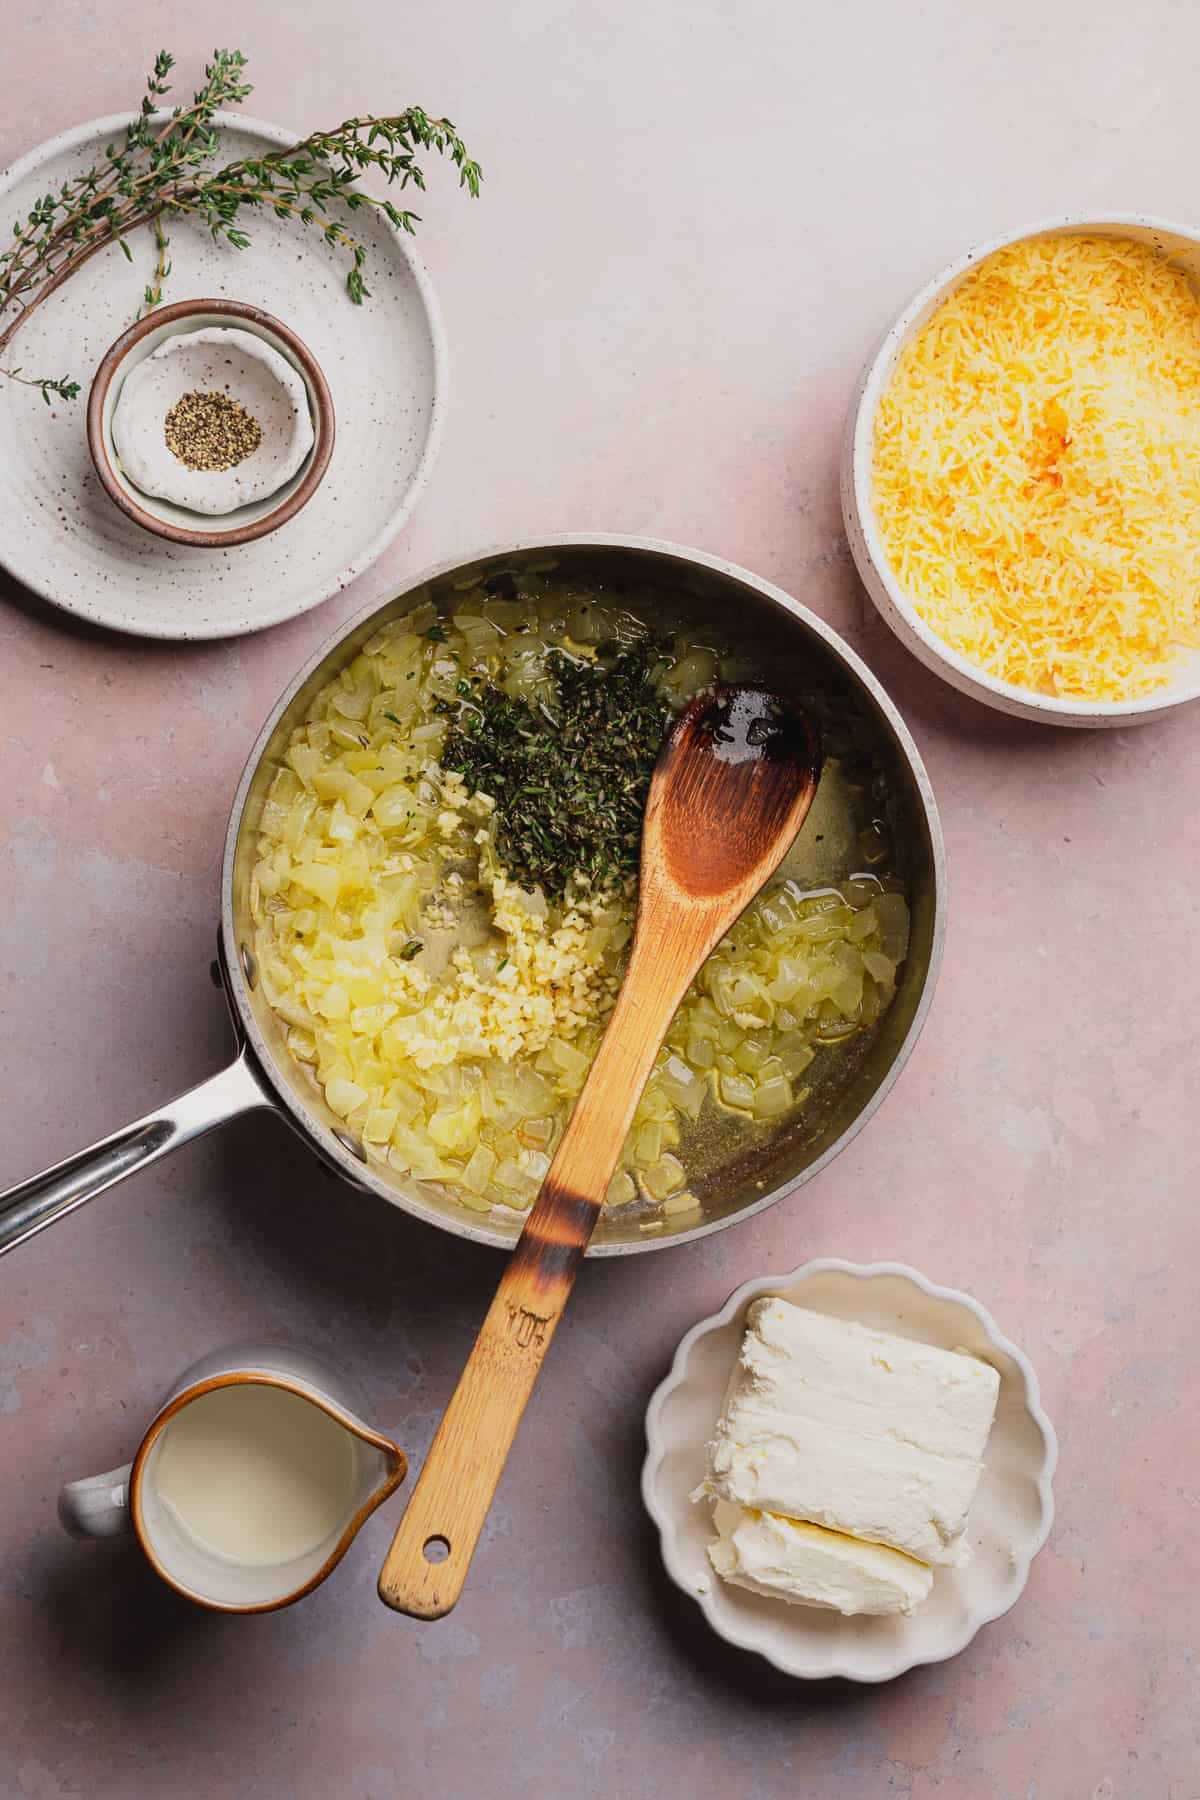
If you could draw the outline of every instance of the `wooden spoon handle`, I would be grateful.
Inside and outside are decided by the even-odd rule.
[[[441,1617],[456,1604],[519,1423],[568,1296],[655,1056],[691,974],[690,944],[677,943],[676,950],[639,969],[636,944],[628,973],[587,1079],[439,1428],[381,1571],[379,1596],[394,1609],[425,1620]]]
[[[385,1603],[412,1616],[431,1620],[449,1612],[458,1598],[521,1416],[569,1294],[655,1056],[694,973],[783,857],[811,805],[820,766],[820,748],[809,722],[767,693],[747,688],[719,688],[696,697],[669,732],[651,783],[643,824],[638,915],[625,979],[587,1080],[436,1436],[382,1570],[378,1589]]]

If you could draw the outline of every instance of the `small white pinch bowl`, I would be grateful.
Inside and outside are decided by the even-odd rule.
[[[864,1682],[888,1681],[919,1665],[945,1660],[963,1650],[982,1626],[1010,1611],[1026,1585],[1032,1559],[1046,1541],[1053,1519],[1052,1481],[1058,1441],[1040,1402],[1037,1378],[1027,1358],[997,1327],[982,1306],[966,1293],[935,1285],[913,1269],[893,1262],[863,1266],[824,1258],[782,1275],[753,1278],[735,1291],[720,1312],[694,1325],[678,1347],[670,1373],[653,1395],[647,1411],[648,1452],[641,1477],[644,1503],[658,1528],[665,1567],[677,1586],[696,1600],[713,1630],[732,1645],[759,1653],[784,1674],[806,1679],[843,1678]],[[995,1366],[1001,1377],[996,1417],[967,1531],[973,1557],[965,1568],[937,1568],[930,1597],[912,1616],[854,1617],[771,1599],[721,1581],[709,1564],[706,1547],[714,1535],[711,1503],[689,1499],[705,1474],[706,1446],[714,1434],[744,1332],[747,1307],[764,1294],[951,1350],[966,1350]]]
[[[99,365],[90,390],[87,417],[88,446],[100,483],[118,508],[143,529],[175,544],[221,550],[253,541],[278,529],[306,505],[324,478],[332,456],[336,430],[332,396],[315,356],[291,328],[256,306],[220,298],[181,301],[150,312],[127,329],[112,344]],[[125,471],[114,439],[113,419],[125,380],[134,368],[144,363],[167,339],[208,329],[237,330],[258,338],[278,354],[301,379],[312,431],[313,443],[290,477],[269,493],[226,512],[205,513],[141,490]],[[254,370],[264,430],[277,411],[283,420],[273,377]],[[182,393],[188,385],[189,368],[181,365],[169,378]],[[268,436],[268,447],[282,459],[288,445],[275,445]]]
[[[1200,287],[1200,231],[1145,214],[1107,216],[1068,213],[1005,233],[972,249],[944,269],[916,294],[881,340],[862,372],[849,410],[842,451],[841,502],[849,546],[861,580],[884,621],[920,662],[955,688],[998,711],[1027,720],[1076,728],[1121,727],[1159,719],[1179,705],[1200,698],[1200,651],[1181,657],[1166,685],[1136,700],[1115,702],[1062,699],[1002,681],[958,653],[924,622],[898,583],[884,549],[876,520],[872,470],[875,423],[879,405],[901,351],[947,295],[985,258],[1000,248],[1025,240],[1083,233],[1134,240],[1164,252]]]

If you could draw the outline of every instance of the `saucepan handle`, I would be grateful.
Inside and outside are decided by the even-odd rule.
[[[276,1105],[274,1100],[245,1049],[232,1065],[132,1124],[0,1195],[0,1256],[129,1175],[145,1167],[191,1139],[244,1112]]]

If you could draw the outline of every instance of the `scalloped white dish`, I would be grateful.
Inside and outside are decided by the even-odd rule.
[[[670,1373],[654,1393],[647,1411],[648,1452],[641,1477],[644,1502],[658,1527],[665,1568],[679,1587],[697,1601],[713,1629],[730,1643],[762,1655],[783,1673],[810,1680],[838,1676],[869,1683],[891,1679],[920,1664],[943,1660],[963,1650],[982,1626],[1009,1611],[1025,1587],[1033,1557],[1046,1541],[1053,1519],[1052,1478],[1057,1458],[1056,1435],[1040,1403],[1037,1378],[1029,1361],[970,1295],[933,1284],[905,1264],[862,1265],[825,1258],[780,1276],[755,1278],[739,1287],[720,1312],[697,1323],[679,1344]],[[993,1364],[1001,1379],[996,1415],[967,1532],[973,1555],[966,1568],[938,1567],[929,1599],[912,1616],[854,1617],[770,1599],[721,1581],[708,1562],[707,1545],[713,1535],[711,1506],[689,1498],[704,1477],[706,1444],[713,1435],[743,1335],[747,1306],[762,1295],[775,1295],[805,1307],[953,1350],[965,1350]]]

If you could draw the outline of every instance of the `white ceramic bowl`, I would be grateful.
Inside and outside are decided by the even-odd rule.
[[[98,477],[107,494],[126,516],[144,529],[171,542],[199,548],[224,549],[256,541],[292,519],[316,492],[328,469],[335,442],[334,406],[326,380],[313,354],[293,330],[258,307],[223,298],[180,301],[147,314],[126,329],[108,349],[94,376],[87,409],[88,446]],[[124,469],[114,441],[113,423],[123,384],[131,370],[150,356],[168,339],[211,328],[240,331],[262,340],[295,371],[302,381],[314,439],[300,466],[280,486],[230,512],[207,515],[139,489]],[[187,381],[186,371],[173,372],[181,390]],[[271,411],[269,404],[260,409],[265,419]]]
[[[1025,239],[1083,233],[1132,239],[1169,253],[1200,288],[1200,233],[1188,227],[1141,214],[1103,218],[1079,213],[1054,218],[1004,234],[969,251],[923,287],[890,328],[865,366],[849,411],[842,458],[841,497],[848,542],[861,579],[885,622],[924,665],[966,694],[1001,712],[1030,720],[1079,728],[1115,727],[1159,719],[1175,706],[1200,697],[1200,652],[1181,660],[1167,686],[1135,701],[1113,702],[1058,699],[996,679],[954,650],[921,619],[891,570],[876,524],[872,475],[874,428],[879,403],[900,352],[947,294],[983,259],[1000,248]]]
[[[840,1676],[869,1683],[890,1679],[919,1664],[941,1661],[960,1652],[984,1624],[1007,1613],[1023,1591],[1032,1559],[1047,1539],[1053,1517],[1052,1478],[1057,1456],[1056,1435],[1040,1404],[1037,1379],[1028,1360],[970,1295],[934,1285],[910,1267],[889,1263],[861,1266],[826,1258],[781,1276],[756,1278],[739,1287],[719,1313],[701,1321],[681,1341],[670,1373],[652,1397],[647,1414],[648,1451],[642,1477],[643,1499],[659,1530],[664,1563],[676,1585],[697,1601],[713,1629],[730,1643],[759,1653],[785,1674],[812,1679]],[[746,1307],[762,1295],[774,1295],[807,1307],[954,1350],[962,1348],[990,1362],[1001,1375],[997,1412],[968,1529],[973,1556],[966,1568],[938,1568],[930,1598],[910,1617],[853,1617],[773,1600],[721,1581],[708,1563],[707,1546],[713,1535],[710,1504],[689,1498],[704,1476],[706,1444],[713,1436],[744,1331]]]

